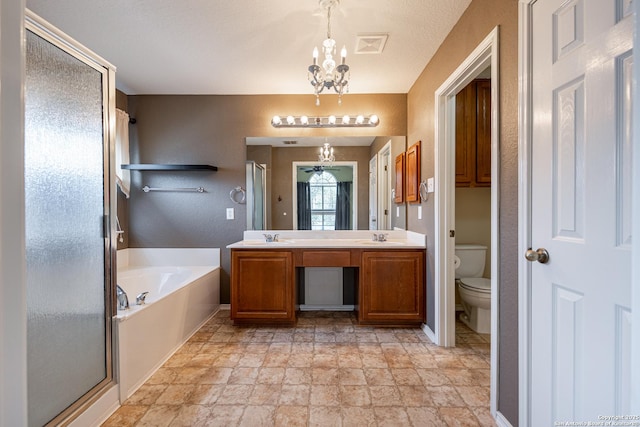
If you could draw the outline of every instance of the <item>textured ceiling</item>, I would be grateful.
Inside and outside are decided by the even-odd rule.
[[[326,15],[316,0],[79,0],[27,0],[27,7],[117,67],[117,87],[127,94],[301,94],[312,93],[306,70],[311,61],[312,48],[321,44],[326,35]],[[407,93],[436,50],[472,0],[341,0],[341,4],[332,14],[332,35],[339,49],[345,44],[348,51],[347,63],[351,68],[350,93]],[[382,54],[354,54],[358,34],[385,33],[389,36]]]

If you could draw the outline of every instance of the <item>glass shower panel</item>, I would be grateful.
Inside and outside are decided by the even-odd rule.
[[[47,423],[105,379],[108,373],[106,309],[105,298],[105,244],[103,221],[105,209],[104,182],[103,93],[103,74],[31,31],[27,31],[25,106],[25,203],[27,280],[28,418],[30,426],[39,426]]]
[[[265,194],[266,184],[266,172],[263,166],[252,161],[246,161],[246,195],[247,217],[247,230],[265,230],[266,217]]]

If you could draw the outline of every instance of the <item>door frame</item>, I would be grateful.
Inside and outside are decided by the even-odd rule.
[[[0,217],[0,303],[0,406],[0,425],[13,425],[18,426],[27,424],[27,319],[24,209],[24,95],[25,45],[24,41],[25,0],[0,0],[0,17],[2,21],[0,29],[0,203],[2,210]]]
[[[391,214],[392,216],[391,207],[391,139],[377,152],[377,200],[378,230],[387,230],[391,229]],[[386,155],[387,159],[387,169],[386,171],[380,166],[383,166],[383,160]],[[382,229],[380,226],[380,218],[384,218],[384,223]],[[383,215],[385,210],[387,211],[387,215]]]
[[[632,253],[631,257],[632,299],[631,303],[632,313],[632,324],[636,325],[632,332],[631,353],[631,360],[638,360],[640,356],[640,235],[640,215],[636,214],[633,218],[632,229],[635,236],[632,241]],[[632,105],[637,106],[633,110],[633,141],[634,149],[632,163],[632,210],[636,213],[640,212],[640,110],[640,102],[640,83],[640,67],[634,65],[633,69],[635,84],[633,90],[633,95]],[[640,365],[636,363],[631,365],[631,413],[640,414]],[[633,2],[635,25],[634,38],[634,52],[636,46],[640,46],[640,35],[637,30],[640,26],[640,1]]]
[[[532,286],[531,273],[532,264],[525,260],[524,253],[532,244],[531,226],[532,222],[531,208],[532,170],[532,85],[531,81],[532,65],[531,57],[534,27],[532,21],[534,0],[519,0],[519,32],[518,36],[519,56],[519,130],[518,157],[519,161],[518,232],[519,243],[518,254],[518,291],[519,379],[519,425],[525,427],[530,426],[531,414],[531,354],[533,350],[531,344],[531,290]],[[631,261],[632,315],[632,324],[640,325],[640,239],[637,235],[640,230],[640,215],[633,215],[633,233]],[[634,149],[632,163],[632,210],[640,213],[640,136],[640,108],[633,108],[633,121]],[[640,413],[640,365],[631,364],[631,413]],[[636,327],[632,332],[631,360],[637,360],[640,355],[640,328]],[[634,2],[635,23],[636,29],[640,20],[640,2]],[[637,107],[640,96],[640,85],[635,85],[632,104]],[[640,67],[634,67],[635,80],[640,82]],[[634,46],[640,44],[640,34],[634,32]]]
[[[519,425],[524,427],[529,426],[531,416],[530,409],[530,371],[531,361],[530,352],[530,302],[531,264],[525,260],[523,248],[531,246],[531,207],[532,113],[531,73],[532,67],[531,55],[533,38],[532,29],[532,8],[535,0],[521,0],[519,4],[519,33],[518,37],[519,53],[519,119],[519,140],[518,149],[519,171],[518,206],[518,238],[519,242],[518,253],[518,332],[519,340],[518,344],[519,376]]]
[[[369,210],[368,217],[368,225],[370,230],[376,230],[379,228],[378,215],[378,156],[376,152],[369,161],[369,175],[368,190],[369,194],[368,209]],[[375,218],[375,228],[372,227],[372,213]],[[375,188],[372,188],[372,182],[375,186]]]
[[[492,178],[491,193],[491,323],[491,379],[490,406],[492,415],[496,415],[497,407],[498,337],[499,285],[499,167],[499,130],[499,28],[495,27],[473,51],[435,92],[435,178],[436,190],[434,195],[435,211],[434,272],[435,294],[435,330],[431,331],[427,326],[427,333],[439,346],[455,346],[455,287],[450,285],[455,281],[454,257],[455,237],[450,237],[449,230],[455,230],[455,95],[485,69],[491,65],[491,174]]]

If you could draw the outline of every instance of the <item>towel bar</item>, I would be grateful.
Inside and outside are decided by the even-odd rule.
[[[202,193],[206,191],[203,187],[193,188],[153,188],[146,185],[141,189],[146,193],[154,191],[177,192],[195,192]]]

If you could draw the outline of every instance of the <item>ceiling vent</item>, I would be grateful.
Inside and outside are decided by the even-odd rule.
[[[388,38],[388,34],[384,33],[372,33],[368,34],[357,34],[356,45],[354,52],[356,54],[381,54],[384,48]]]
[[[284,140],[282,141],[284,145],[296,145],[298,141],[294,140]]]

